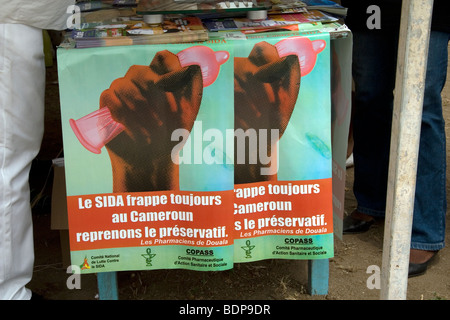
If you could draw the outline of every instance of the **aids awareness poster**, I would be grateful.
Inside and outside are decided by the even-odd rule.
[[[235,262],[242,262],[273,258],[292,259],[321,259],[333,256],[331,144],[330,69],[330,44],[328,36],[317,35],[305,37],[291,37],[283,39],[254,39],[251,46],[244,45],[235,47],[235,130],[251,131],[254,127],[259,134],[259,139],[268,141],[268,146],[261,145],[253,165],[250,156],[256,152],[249,151],[249,158],[246,162],[239,161],[239,142],[235,156],[235,239],[234,244]],[[266,64],[261,64],[265,52],[268,57],[272,45],[276,48],[278,59]]]
[[[292,259],[325,259],[333,256],[332,173],[330,83],[330,42],[328,33],[304,36],[250,38],[246,40],[225,40],[200,43],[108,47],[87,49],[58,49],[58,60],[71,258],[72,264],[79,265],[82,273],[177,268],[204,271],[230,270],[234,263],[273,258]]]

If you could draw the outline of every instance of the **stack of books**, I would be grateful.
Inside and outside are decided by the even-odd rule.
[[[340,20],[346,15],[346,8],[330,0],[308,0],[296,1],[292,0],[252,1],[213,1],[173,0],[165,1],[163,10],[160,1],[136,0],[113,0],[91,1],[82,0],[76,3],[81,13],[80,25],[66,33],[66,39],[61,46],[76,48],[170,43],[201,42],[212,38],[216,39],[233,32],[244,34],[283,31],[308,31],[338,25]],[[268,13],[267,18],[256,20],[249,19],[246,14],[249,10],[263,8]],[[163,18],[161,23],[146,23],[145,14],[160,14]],[[197,8],[205,8],[205,2],[211,8],[220,8],[216,10],[201,10]]]
[[[273,31],[281,30],[300,31],[302,28],[305,29],[306,25],[314,25],[338,21],[338,18],[327,14],[317,10],[306,11],[304,8],[302,12],[290,13],[285,13],[281,12],[276,14],[269,14],[267,19],[261,20],[253,20],[241,17],[235,18],[204,19],[203,23],[209,32],[226,31],[240,31],[244,33],[249,33]]]
[[[96,24],[92,23],[88,24],[83,28],[71,30],[69,40],[74,42],[76,48],[111,46],[134,45],[191,42],[208,40],[208,33],[201,20],[197,17],[175,17],[173,18],[165,18],[162,24],[155,25],[151,25],[139,20],[120,21],[113,23]]]
[[[307,9],[309,10],[313,10],[314,9],[319,10],[333,14],[335,14],[339,16],[344,17],[347,15],[347,8],[346,8],[335,2],[330,0],[303,0],[301,1],[305,3]]]

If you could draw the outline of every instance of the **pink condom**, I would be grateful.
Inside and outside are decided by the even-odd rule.
[[[177,54],[181,66],[183,67],[191,65],[199,65],[201,69],[203,81],[203,86],[206,87],[210,85],[217,79],[221,65],[227,61],[229,57],[229,53],[226,51],[220,51],[214,52],[211,48],[204,46],[196,46],[185,49]]]
[[[277,49],[279,57],[283,57],[294,54],[298,56],[301,72],[302,77],[310,73],[314,67],[317,59],[317,55],[325,49],[326,45],[325,40],[315,40],[311,41],[309,38],[298,36],[300,37],[292,37],[284,39],[278,42],[275,46]]]
[[[71,127],[79,141],[85,148],[94,153],[99,154],[101,153],[101,148],[119,134],[124,129],[123,125],[113,120],[109,108],[103,107],[77,120],[70,119],[69,122]]]
[[[108,107],[103,107],[77,120],[71,119],[69,121],[71,128],[82,145],[88,150],[97,154],[101,154],[101,148],[124,130],[123,125],[113,120],[110,111]],[[204,87],[211,85],[217,78],[220,70],[220,66],[229,59],[229,53],[226,51],[214,51],[208,47],[204,46],[196,46],[185,49],[177,54],[181,67],[192,65],[199,65],[201,69]]]

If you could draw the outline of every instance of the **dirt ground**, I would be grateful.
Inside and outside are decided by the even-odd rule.
[[[384,225],[381,221],[364,234],[344,236],[343,240],[335,238],[335,257],[330,259],[329,292],[326,296],[310,296],[307,291],[307,261],[271,260],[235,265],[233,270],[217,272],[200,272],[181,270],[164,270],[140,272],[118,272],[119,300],[176,300],[180,299],[199,300],[205,299],[222,300],[250,299],[269,300],[379,300],[380,290],[367,288],[368,267],[373,265],[381,267]],[[55,64],[47,69],[46,128],[41,152],[33,164],[30,180],[32,198],[35,202],[33,212],[35,235],[35,261],[34,276],[28,288],[50,300],[96,300],[98,296],[96,275],[82,275],[81,280],[81,289],[67,289],[66,282],[68,278],[67,265],[63,265],[61,256],[59,231],[50,229],[50,209],[53,172],[51,168],[51,160],[62,155],[62,139],[60,119],[58,85]],[[407,300],[450,300],[450,252],[447,248],[438,253],[438,258],[425,275],[409,279]],[[356,204],[352,193],[353,169],[347,168],[347,186],[345,208],[346,212],[351,212]],[[450,85],[448,81],[443,93],[444,113],[447,120],[448,137],[450,133]],[[447,228],[446,243],[450,243],[450,228]]]

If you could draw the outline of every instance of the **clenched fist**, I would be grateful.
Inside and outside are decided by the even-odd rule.
[[[197,65],[181,66],[178,57],[174,54],[166,50],[157,53],[149,66],[143,66],[135,65],[130,68],[124,77],[114,80],[109,88],[100,95],[100,108],[108,107],[113,119],[125,128],[119,135],[106,144],[112,165],[113,177],[113,192],[129,192],[178,189],[178,175],[177,166],[172,162],[171,157],[172,148],[180,142],[171,140],[171,134],[176,129],[181,129],[191,130],[198,112],[202,98],[203,86],[201,68]]]
[[[234,81],[235,89],[235,129],[245,131],[249,129],[254,129],[258,136],[258,144],[246,146],[245,162],[244,164],[238,139],[235,144],[235,183],[246,183],[258,181],[269,180],[270,176],[261,174],[261,168],[267,168],[274,164],[275,158],[271,157],[271,163],[265,163],[261,161],[260,147],[262,143],[266,145],[266,150],[262,151],[269,157],[277,138],[281,137],[286,128],[298,97],[301,76],[298,56],[293,54],[280,58],[277,51],[276,47],[266,42],[261,42],[255,45],[248,58],[235,58],[235,65],[234,69],[235,77]],[[275,137],[271,136],[271,129],[276,129],[279,134]],[[257,163],[251,164],[249,158],[257,159]],[[260,136],[263,131],[267,132],[267,136]]]

